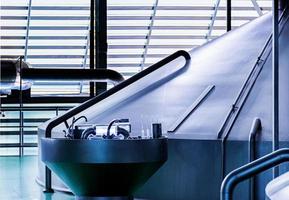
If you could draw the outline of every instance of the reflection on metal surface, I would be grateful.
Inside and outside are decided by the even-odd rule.
[[[215,87],[214,85],[211,85],[207,87],[200,95],[192,104],[177,120],[169,129],[168,132],[171,133],[176,131],[181,125],[189,116],[202,102],[202,100],[203,102]]]

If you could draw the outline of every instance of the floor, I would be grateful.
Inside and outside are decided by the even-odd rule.
[[[57,192],[50,194],[45,194],[42,192],[43,188],[38,185],[35,180],[37,173],[38,168],[37,167],[37,156],[25,156],[21,158],[17,157],[0,157],[0,199],[3,200],[74,200],[74,196],[68,194]]]

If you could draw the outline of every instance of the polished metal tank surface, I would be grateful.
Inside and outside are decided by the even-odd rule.
[[[289,195],[289,172],[285,173],[273,180],[269,182],[267,186],[266,187],[266,193],[267,197],[271,200],[287,200]]]
[[[142,128],[147,129],[153,123],[157,121],[162,123],[164,133],[168,132],[168,161],[135,193],[136,197],[152,199],[180,200],[193,199],[218,199],[220,187],[223,177],[222,171],[228,172],[248,162],[248,141],[251,124],[255,117],[261,118],[262,130],[257,139],[256,146],[256,153],[257,157],[264,155],[271,152],[272,112],[271,106],[272,92],[271,60],[270,43],[262,59],[258,58],[271,33],[271,14],[269,13],[202,46],[190,51],[191,59],[189,63],[181,57],[167,64],[160,69],[144,77],[138,81],[116,92],[82,112],[78,116],[85,115],[88,119],[88,123],[106,124],[113,118],[129,118],[132,126],[132,132],[140,133]],[[280,146],[289,146],[288,104],[289,98],[289,64],[288,60],[289,50],[289,30],[288,13],[286,13],[280,25]],[[270,172],[266,172],[258,176],[256,182],[256,199],[265,199],[264,191],[266,185],[272,177]],[[245,182],[236,188],[235,199],[249,199],[249,184]],[[250,79],[245,87],[246,95],[242,96],[244,102],[236,106],[235,102],[250,73],[254,70],[257,62],[257,71],[253,73],[254,79]],[[52,137],[63,137],[62,131],[66,127],[62,124],[53,129]],[[49,121],[39,127],[39,138],[43,137]],[[43,163],[39,162],[39,180],[43,180],[44,169]],[[181,125],[174,131],[170,128],[178,121],[182,121]],[[229,118],[229,124],[223,124],[230,111],[234,118]],[[200,98],[209,87],[213,89],[200,101]],[[222,141],[227,133],[228,135],[225,150]],[[281,171],[288,171],[288,165],[281,165]],[[60,186],[59,181],[53,180],[54,187]],[[184,120],[180,120],[185,113],[189,113]],[[252,88],[248,89],[249,84]]]
[[[107,197],[120,198],[133,195],[137,188],[144,184],[148,178],[154,174],[167,159],[167,138],[147,139],[107,140],[109,139],[86,140],[74,139],[76,140],[62,139],[42,138],[41,143],[41,160],[57,175],[58,175],[77,197],[81,199],[90,199],[93,197]]]

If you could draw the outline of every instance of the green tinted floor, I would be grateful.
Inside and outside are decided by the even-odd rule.
[[[21,158],[17,157],[0,157],[0,200],[43,200],[41,199],[48,200],[74,200],[74,196],[70,195],[64,193],[56,192],[52,194],[43,194],[42,189],[36,182],[35,179],[37,175],[37,156],[25,156]]]

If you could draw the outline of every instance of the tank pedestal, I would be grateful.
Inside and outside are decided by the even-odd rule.
[[[101,140],[84,140],[76,139],[72,140],[68,139],[44,138],[41,139],[41,159],[71,190],[78,200],[132,200],[134,192],[148,180],[163,164],[167,159],[167,138],[162,137],[157,139],[139,139],[117,140],[99,139]]]

